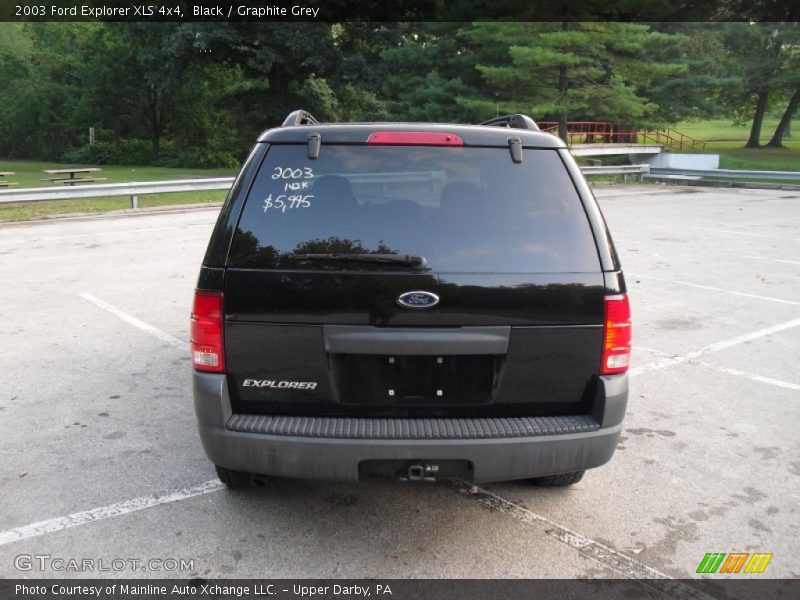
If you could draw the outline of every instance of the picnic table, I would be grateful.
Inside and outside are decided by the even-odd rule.
[[[6,176],[11,176],[15,175],[15,172],[6,172],[0,171],[0,187],[7,187],[13,185],[17,185],[17,182],[12,182],[5,180],[1,179]]]
[[[101,168],[91,167],[74,167],[76,168],[54,169],[45,169],[44,172],[56,176],[42,179],[42,181],[50,181],[56,183],[61,183],[73,186],[77,183],[89,183],[107,179],[93,176],[84,176],[88,174],[101,171]]]

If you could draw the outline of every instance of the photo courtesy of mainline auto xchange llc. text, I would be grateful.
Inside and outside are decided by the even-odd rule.
[[[237,583],[232,581],[227,583],[141,583],[131,582],[82,584],[68,583],[49,584],[17,583],[14,587],[15,595],[23,597],[51,595],[61,597],[101,597],[115,595],[126,597],[194,597],[198,596],[219,597],[276,596],[282,594],[290,594],[294,597],[370,597],[374,595],[380,597],[393,595],[391,586],[387,583],[371,583],[366,585],[334,583],[328,585],[272,583]]]
[[[742,597],[751,584],[765,597],[789,596],[797,580],[800,444],[793,425],[800,416],[800,144],[797,137],[800,30],[795,19],[760,18],[757,12],[728,20],[494,19],[438,13],[423,21],[415,4],[400,21],[336,18],[319,2],[317,16],[239,15],[236,3],[195,19],[191,3],[181,2],[143,18],[40,18],[29,4],[23,18],[0,20],[0,327],[0,454],[0,586],[47,586],[45,592],[14,590],[14,596],[92,594],[51,590],[51,585],[144,597],[148,590],[106,592],[106,585],[179,586],[227,585],[222,594],[303,596],[426,596],[527,597],[557,579],[560,593],[601,580],[613,594]],[[134,9],[134,4],[85,3],[92,9]]]

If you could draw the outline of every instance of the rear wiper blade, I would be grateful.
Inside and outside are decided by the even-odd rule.
[[[313,253],[311,254],[295,254],[289,255],[294,259],[314,261],[330,261],[353,262],[397,264],[407,265],[420,268],[425,268],[427,264],[426,258],[422,256],[395,254],[346,253]]]

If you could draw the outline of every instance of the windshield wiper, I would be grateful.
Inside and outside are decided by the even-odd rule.
[[[300,260],[320,261],[354,262],[373,263],[396,264],[406,265],[421,268],[425,268],[427,264],[426,258],[422,256],[395,254],[346,253],[313,253],[309,254],[290,254],[292,258]]]

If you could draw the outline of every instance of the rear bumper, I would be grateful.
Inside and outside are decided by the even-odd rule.
[[[366,460],[467,461],[471,463],[474,483],[530,478],[590,469],[606,463],[614,453],[620,433],[627,402],[628,388],[627,375],[604,376],[600,378],[593,413],[594,426],[568,427],[559,433],[551,433],[547,426],[533,427],[528,431],[504,431],[495,435],[487,434],[476,421],[473,433],[457,437],[434,433],[403,436],[401,420],[397,420],[400,434],[383,437],[356,433],[364,427],[348,427],[347,419],[341,419],[343,428],[328,428],[331,432],[307,429],[299,436],[290,429],[280,432],[280,424],[270,428],[235,426],[242,420],[231,414],[225,375],[194,372],[194,398],[200,434],[206,454],[213,463],[231,469],[260,474],[309,479],[355,481],[359,480],[359,464]],[[472,429],[468,419],[458,419],[462,428]]]

